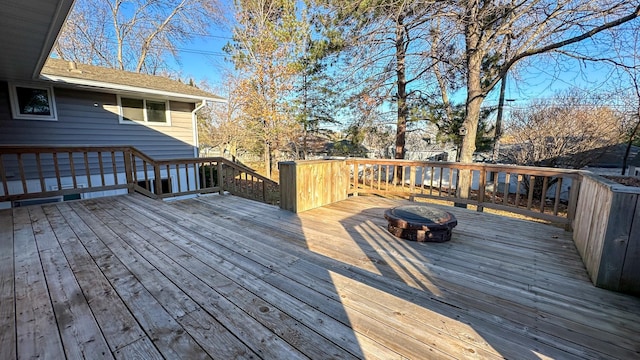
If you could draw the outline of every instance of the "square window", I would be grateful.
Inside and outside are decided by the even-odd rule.
[[[130,98],[117,95],[120,115],[119,118],[120,123],[126,124],[141,123],[145,123],[151,125],[170,126],[169,101],[163,100],[153,100],[141,98]]]
[[[160,123],[167,123],[166,114],[166,104],[165,102],[146,100],[147,121],[151,122]]]
[[[122,114],[123,120],[135,121],[139,121],[144,122],[144,105],[142,99],[122,98],[121,97]]]
[[[49,116],[51,115],[51,111],[47,89],[28,88],[16,86],[16,91],[18,103],[18,107],[20,114],[27,115],[40,115]]]
[[[53,90],[51,87],[34,86],[9,84],[11,106],[13,118],[18,119],[49,120],[57,120],[54,101]]]

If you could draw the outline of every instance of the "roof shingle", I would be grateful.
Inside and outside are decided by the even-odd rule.
[[[54,76],[103,83],[105,88],[123,86],[137,88],[143,91],[144,89],[177,94],[187,97],[192,98],[211,100],[223,100],[223,98],[211,93],[169,78],[159,76],[137,73],[91,65],[74,63],[61,59],[49,58],[43,68],[41,74],[44,76]]]

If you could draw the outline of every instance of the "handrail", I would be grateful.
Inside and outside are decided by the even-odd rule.
[[[202,158],[166,159],[156,160],[132,146],[91,146],[1,145],[0,150],[0,201],[12,201],[48,197],[57,197],[103,191],[124,190],[141,193],[151,198],[165,198],[185,195],[227,191],[239,196],[269,203],[276,203],[278,198],[279,184],[247,168],[220,157]]]
[[[350,195],[365,193],[403,196],[409,198],[427,198],[445,200],[458,204],[469,204],[477,206],[478,211],[483,211],[484,207],[516,213],[536,218],[568,224],[574,219],[582,172],[576,170],[493,164],[440,162],[382,159],[348,158],[346,159],[281,162],[281,206],[292,211],[300,211],[327,204]],[[463,198],[464,189],[458,187],[458,178],[469,174],[471,181],[467,192],[469,196]],[[318,189],[322,189],[322,195],[318,194]]]
[[[457,204],[469,204],[477,206],[478,211],[482,211],[486,207],[520,214],[549,221],[569,224],[573,220],[582,173],[578,170],[510,165],[394,160],[366,159],[357,158],[345,161],[351,172],[351,182],[348,190],[348,194],[370,193],[404,195],[413,198],[428,198],[452,201]],[[460,196],[461,190],[458,186],[458,178],[465,171],[472,180],[469,185],[467,199]]]

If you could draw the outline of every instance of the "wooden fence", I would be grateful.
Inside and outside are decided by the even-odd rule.
[[[580,171],[562,169],[499,165],[393,160],[359,159],[302,162],[280,163],[282,173],[284,167],[285,178],[281,176],[282,207],[294,211],[302,211],[327,204],[334,201],[335,196],[326,196],[326,194],[341,194],[336,197],[368,193],[386,195],[397,195],[412,198],[420,197],[452,201],[458,204],[470,204],[478,206],[478,211],[482,211],[485,207],[502,210],[551,221],[569,224],[574,217],[580,184]],[[457,181],[464,171],[469,173],[471,180],[466,199],[461,196]],[[297,170],[291,173],[294,166]],[[322,191],[324,195],[315,193]],[[308,194],[314,194],[312,199]],[[325,179],[338,179],[332,181]]]
[[[0,146],[0,180],[2,184],[0,202],[8,201],[17,202],[27,199],[64,197],[79,194],[118,191],[138,192],[153,198],[166,198],[186,195],[228,191],[232,194],[272,204],[278,203],[279,195],[279,187],[277,183],[252,171],[248,168],[223,158],[199,158],[156,160],[132,147],[86,147]]]

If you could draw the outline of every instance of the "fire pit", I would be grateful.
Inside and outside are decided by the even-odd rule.
[[[457,225],[457,221],[453,214],[436,208],[424,205],[406,205],[386,210],[384,216],[389,221],[388,228],[389,232],[397,237],[409,240],[421,242],[443,242],[451,240],[452,229]]]

